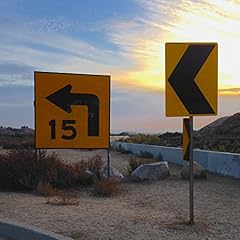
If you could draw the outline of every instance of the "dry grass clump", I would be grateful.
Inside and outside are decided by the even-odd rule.
[[[76,193],[64,190],[57,190],[54,196],[50,196],[46,198],[46,203],[52,205],[58,205],[62,206],[71,205],[78,205],[78,197]]]
[[[56,205],[78,205],[78,197],[76,193],[64,190],[60,190],[52,187],[49,183],[44,183],[40,182],[37,187],[36,189],[36,193],[42,196],[46,197],[46,202],[47,204]]]
[[[96,182],[95,183],[93,187],[93,193],[98,196],[102,196],[109,197],[114,196],[119,194],[123,192],[122,184],[113,178],[106,178]]]

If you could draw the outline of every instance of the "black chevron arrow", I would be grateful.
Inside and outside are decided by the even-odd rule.
[[[179,62],[170,76],[168,80],[170,84],[185,107],[190,114],[209,114],[214,113],[214,111],[201,91],[195,82],[195,78],[198,73],[210,54],[214,47],[214,44],[205,45],[201,45],[195,44],[189,46],[182,57]],[[206,81],[209,79],[205,79]]]
[[[47,100],[54,104],[61,109],[68,113],[72,112],[71,106],[74,105],[86,105],[88,108],[88,136],[99,136],[99,100],[97,96],[92,94],[72,93],[71,94],[72,85],[69,84],[46,97]]]

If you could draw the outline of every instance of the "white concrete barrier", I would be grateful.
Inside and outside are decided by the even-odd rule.
[[[207,151],[194,149],[194,160],[201,164],[207,171],[227,176],[235,177],[236,178],[240,178],[240,154],[229,153],[221,152]],[[161,153],[163,160],[179,165],[183,165],[187,162],[182,159],[182,148],[168,147],[152,145],[137,144],[118,142],[111,142],[111,147],[117,148],[121,145],[122,149],[129,151],[134,154],[139,155],[141,151],[146,151],[151,153],[156,156]]]
[[[13,222],[9,220],[4,219],[0,219],[0,240],[74,240],[71,238],[67,237],[57,234],[44,230],[25,224],[21,224]]]

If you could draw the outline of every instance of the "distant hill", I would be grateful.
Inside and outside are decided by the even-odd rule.
[[[232,152],[239,152],[240,154],[240,113],[237,113],[233,115],[232,116],[220,118],[199,130],[196,134],[197,135],[196,140],[196,144],[197,144],[199,148],[216,150]]]
[[[200,129],[199,131],[203,132],[212,131],[210,130],[215,129],[220,125],[226,120],[230,117],[228,116],[224,117],[223,117],[216,120]]]
[[[7,127],[0,126],[0,135],[12,135],[10,136],[19,135],[34,135],[34,130],[30,128],[29,128],[26,126],[22,126],[21,128],[17,128]]]
[[[19,128],[4,127],[0,126],[0,145],[2,148],[9,149],[25,149],[34,148],[34,130],[25,126],[22,127],[18,129]]]

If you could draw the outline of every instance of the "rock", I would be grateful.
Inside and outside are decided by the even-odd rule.
[[[94,183],[97,177],[92,172],[88,170],[87,170],[83,172],[80,177],[80,182],[83,184],[90,185]]]
[[[112,177],[116,179],[118,181],[122,181],[124,180],[124,176],[115,168],[111,166],[110,167],[110,177]],[[100,171],[100,178],[107,178],[108,176],[108,168],[106,164]]]
[[[193,174],[194,178],[206,178],[207,176],[206,170],[198,163],[195,161],[193,161]],[[180,173],[181,177],[185,179],[189,179],[189,163],[187,164],[182,168]]]
[[[135,181],[152,180],[157,180],[166,178],[170,175],[168,166],[168,162],[164,161],[160,162],[159,162],[147,164],[143,164],[136,168],[131,174],[131,179]]]

